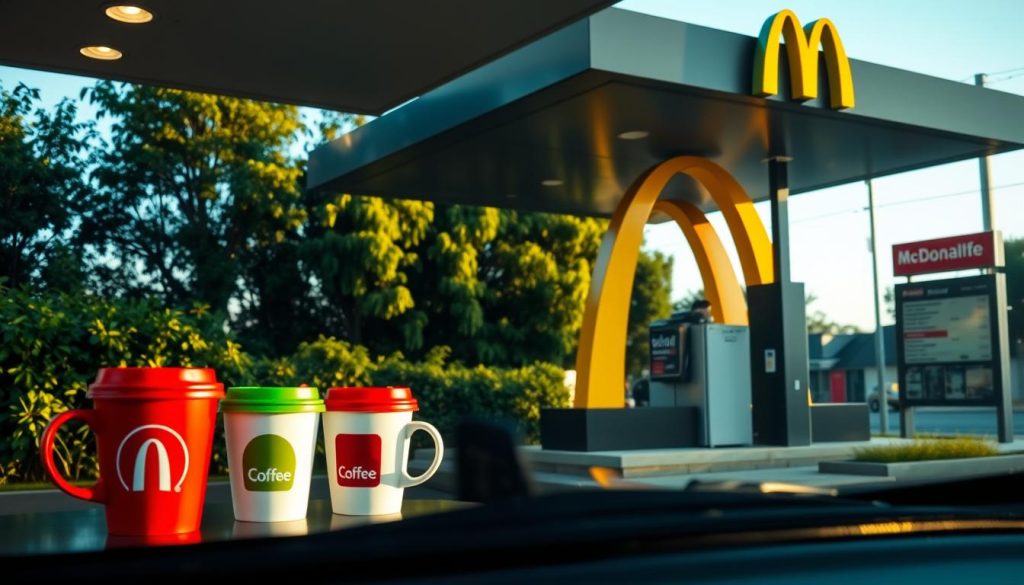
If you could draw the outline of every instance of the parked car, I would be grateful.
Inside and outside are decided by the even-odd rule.
[[[899,410],[899,389],[897,383],[892,383],[887,390],[887,402],[890,409],[897,411]],[[880,398],[877,385],[868,396],[868,402],[871,412],[879,412],[880,408]]]

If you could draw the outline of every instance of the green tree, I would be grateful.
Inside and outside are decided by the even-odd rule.
[[[441,297],[425,308],[429,321],[424,337],[425,347],[444,344],[452,346],[454,358],[468,362],[517,367],[542,360],[569,367],[576,346],[593,263],[605,225],[603,221],[564,215],[521,212],[510,210],[479,210],[456,206],[447,209],[442,221],[435,223],[436,239],[425,255],[427,260],[421,268],[421,275],[433,274]],[[418,281],[420,285],[431,286],[429,277]],[[428,290],[421,290],[417,299],[427,295]],[[467,231],[463,224],[474,226]]]
[[[305,263],[310,266],[337,328],[332,331],[349,341],[366,344],[377,355],[401,351],[415,358],[439,344],[452,347],[452,358],[467,363],[518,366],[540,360],[563,364],[570,362],[578,334],[593,260],[604,228],[603,221],[550,214],[526,213],[490,208],[429,203],[336,194],[313,208],[308,240],[303,246]]]
[[[420,259],[416,249],[424,240],[434,218],[434,205],[429,203],[342,194],[332,196],[312,207],[307,239],[301,244],[301,256],[315,278],[328,318],[328,333],[358,344],[366,343],[378,352],[420,345],[421,335],[413,326],[417,321],[397,320],[414,307],[413,297],[409,287],[411,269]],[[372,329],[372,336],[365,334]]]
[[[92,123],[76,121],[77,105],[71,100],[62,100],[51,113],[37,106],[39,92],[21,84],[9,92],[0,87],[0,276],[11,286],[29,283],[64,289],[76,288],[81,279],[81,261],[78,253],[69,240],[76,208],[88,191],[88,185],[83,178],[85,168],[83,152],[95,136]]]
[[[670,299],[673,259],[658,252],[641,251],[634,281],[629,314],[626,355],[626,373],[631,377],[639,377],[649,363],[649,325],[652,321],[668,317],[672,312],[672,305]]]
[[[296,341],[289,334],[303,317],[301,300],[308,288],[298,278],[297,240],[307,216],[301,203],[302,164],[291,148],[305,136],[305,125],[297,107],[175,90],[102,81],[82,94],[112,121],[110,141],[99,154],[92,174],[99,187],[82,217],[83,234],[94,246],[95,289],[108,294],[158,294],[168,305],[183,306],[197,300],[222,314],[234,298],[238,303],[237,323],[239,330],[261,329],[276,351],[291,349]],[[279,291],[288,291],[287,298],[273,298]]]

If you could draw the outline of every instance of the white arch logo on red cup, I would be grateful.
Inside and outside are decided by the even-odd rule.
[[[189,455],[187,445],[179,433],[168,426],[156,424],[138,426],[128,433],[121,441],[118,447],[116,457],[116,470],[119,481],[126,491],[145,491],[152,486],[152,482],[147,482],[147,478],[152,478],[152,474],[147,474],[150,459],[155,459],[156,471],[156,490],[163,492],[171,492],[171,482],[174,475],[178,478],[173,487],[174,492],[179,492],[189,469]],[[127,481],[123,472],[123,464],[126,454],[131,462],[131,487]],[[180,469],[180,475],[172,472]]]

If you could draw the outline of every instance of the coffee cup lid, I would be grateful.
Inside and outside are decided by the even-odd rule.
[[[232,387],[228,389],[226,398],[221,403],[221,411],[226,412],[264,413],[268,414],[289,413],[324,412],[324,401],[320,399],[319,392],[316,387],[300,386],[298,387]]]
[[[370,412],[411,412],[418,411],[418,403],[408,387],[333,387],[328,390],[325,401],[327,411]]]
[[[224,397],[223,384],[217,381],[215,370],[208,368],[172,367],[119,367],[100,369],[95,380],[89,387],[87,397],[94,399],[140,399],[144,400],[194,398],[220,398]]]

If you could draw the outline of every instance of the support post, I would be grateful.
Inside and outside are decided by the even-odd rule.
[[[981,197],[983,231],[990,231],[994,229],[995,221],[994,201],[991,188],[990,179],[991,172],[990,157],[986,156],[982,156],[979,160],[980,183]],[[987,75],[983,73],[975,74],[975,85],[981,87],[985,86],[987,79]]]
[[[881,321],[881,303],[880,290],[878,277],[877,254],[878,247],[876,238],[877,228],[872,179],[866,181],[868,195],[870,226],[870,247],[872,262],[874,313],[875,321],[875,347],[877,375],[877,385],[879,397],[880,431],[883,435],[888,434],[889,427],[888,404],[887,390],[885,386],[885,357],[884,332]]]
[[[811,423],[809,397],[809,368],[804,288],[802,284],[791,282],[789,250],[788,188],[787,157],[775,157],[768,160],[773,242],[773,283],[748,287],[748,305],[750,313],[751,364],[752,376],[752,418],[755,444],[794,446],[809,445],[811,440]]]
[[[1007,301],[1006,275],[998,272],[995,276],[996,302],[999,354],[995,365],[998,369],[1000,392],[998,397],[997,414],[997,430],[999,443],[1012,443],[1014,439],[1014,428],[1011,371],[1010,365]]]
[[[788,184],[788,157],[775,157],[768,160],[769,170],[769,183],[771,203],[772,235],[773,249],[774,281],[778,283],[789,283],[791,278],[789,251],[789,235],[788,202],[789,191]]]

